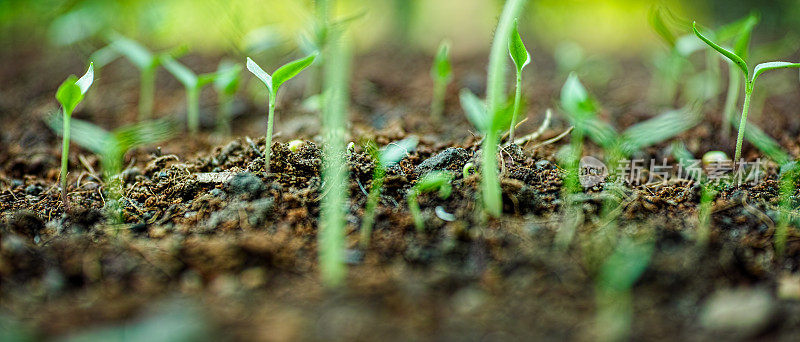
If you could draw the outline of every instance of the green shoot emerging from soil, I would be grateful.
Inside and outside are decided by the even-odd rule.
[[[508,0],[505,4],[496,29],[490,52],[489,64],[487,78],[487,97],[485,105],[473,94],[466,90],[462,90],[460,94],[461,103],[468,118],[475,127],[485,134],[482,145],[481,181],[481,197],[485,211],[492,217],[499,217],[502,211],[502,201],[499,177],[497,167],[497,151],[499,140],[499,133],[511,125],[511,113],[506,103],[505,88],[505,55],[515,18],[519,15],[526,0]]]
[[[741,118],[738,127],[738,131],[737,140],[734,158],[735,163],[739,161],[741,157],[741,150],[744,137],[748,112],[751,98],[754,88],[756,80],[763,72],[776,69],[791,68],[800,68],[800,63],[778,62],[767,62],[756,65],[751,74],[748,66],[745,60],[746,56],[743,57],[720,46],[701,34],[696,27],[696,22],[693,22],[692,28],[694,33],[702,40],[711,47],[730,60],[740,69],[745,80],[745,95]]]
[[[119,176],[123,169],[124,157],[129,150],[135,147],[164,141],[173,135],[175,124],[169,120],[163,119],[155,121],[146,121],[131,125],[121,127],[111,132],[88,122],[80,120],[74,120],[71,127],[72,133],[71,139],[77,144],[94,153],[100,157],[107,197],[113,202],[121,197],[121,180]],[[66,139],[70,136],[68,131],[61,129],[61,119],[55,115],[48,120],[49,126],[58,134],[62,134]],[[111,217],[118,218],[115,203],[107,203]]]
[[[217,120],[217,128],[220,133],[226,136],[231,135],[231,129],[232,111],[234,96],[238,89],[240,84],[241,74],[241,66],[230,62],[221,62],[216,72],[217,76],[213,84],[219,98],[219,108]]]
[[[60,174],[62,195],[62,200],[66,208],[68,206],[67,189],[68,156],[69,152],[70,130],[70,122],[71,116],[75,108],[83,99],[85,94],[93,82],[94,78],[94,70],[93,65],[91,62],[86,73],[79,79],[73,75],[67,78],[59,87],[56,94],[56,98],[62,107],[63,113],[63,138],[62,147],[61,170]]]
[[[438,191],[440,198],[445,199],[449,197],[452,190],[450,183],[454,176],[451,172],[443,171],[435,171],[424,175],[408,192],[406,197],[410,212],[414,220],[415,226],[418,232],[424,231],[424,222],[418,202],[417,197],[421,194],[429,192]]]
[[[318,55],[314,53],[308,56],[288,63],[280,67],[271,75],[267,73],[251,59],[247,56],[247,69],[252,73],[267,86],[269,94],[269,99],[268,118],[266,139],[265,152],[265,170],[269,173],[270,153],[273,130],[274,114],[277,94],[280,87],[283,83],[294,77],[306,68],[312,64]]]
[[[345,134],[349,101],[349,83],[351,60],[351,52],[349,43],[341,29],[330,30],[324,54],[325,59],[324,72],[322,132],[325,139],[322,176],[323,181],[320,223],[317,236],[321,275],[323,283],[332,287],[341,286],[347,273],[344,263],[345,233],[346,222],[345,217],[348,200],[347,184],[349,180],[346,161]],[[303,64],[293,67],[296,73],[313,62],[314,54],[303,60]],[[276,70],[273,80],[280,75]],[[269,99],[274,97],[273,91]],[[289,79],[284,75],[284,80]]]
[[[452,67],[449,58],[450,43],[446,41],[442,41],[435,56],[432,67],[430,71],[431,78],[433,79],[433,99],[431,105],[431,116],[434,122],[440,122],[443,110],[447,85],[452,81]]]
[[[360,244],[365,249],[369,244],[373,223],[374,225],[375,210],[379,202],[383,184],[385,179],[387,169],[395,165],[409,153],[415,149],[418,142],[417,137],[411,137],[387,145],[384,149],[377,151],[372,147],[373,159],[375,163],[375,167],[373,173],[373,177],[361,226],[361,233]]]
[[[155,87],[156,71],[161,62],[160,56],[154,54],[138,43],[120,35],[113,35],[109,46],[114,50],[128,59],[140,72],[139,114],[139,120],[144,120],[152,117]]]
[[[199,120],[199,98],[202,87],[215,81],[217,73],[210,73],[198,75],[182,64],[170,56],[161,56],[163,66],[185,87],[187,100],[187,123],[189,131],[192,135],[198,133],[200,125]]]
[[[508,42],[508,48],[509,54],[515,64],[516,70],[516,87],[513,110],[512,119],[509,130],[509,142],[514,143],[514,135],[515,127],[519,113],[522,91],[521,87],[522,77],[522,72],[525,66],[531,62],[530,56],[518,32],[518,21],[515,19],[512,32]]]

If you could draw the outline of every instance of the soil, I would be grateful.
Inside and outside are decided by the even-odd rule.
[[[357,142],[347,155],[350,173],[345,287],[329,290],[319,280],[316,240],[321,192],[321,150],[317,116],[300,104],[303,80],[292,81],[278,104],[277,138],[271,147],[271,174],[263,173],[265,109],[239,98],[232,137],[219,137],[209,128],[197,137],[183,133],[168,141],[128,152],[122,177],[121,222],[112,222],[103,209],[109,200],[97,157],[73,144],[70,155],[69,210],[65,211],[58,184],[60,141],[47,127],[42,118],[58,109],[52,96],[58,83],[47,78],[81,69],[77,55],[50,61],[37,51],[4,52],[3,60],[25,61],[0,67],[0,125],[0,323],[40,340],[91,332],[95,338],[116,331],[145,334],[148,328],[191,340],[596,340],[603,331],[597,329],[598,274],[611,249],[607,232],[614,236],[646,237],[654,244],[651,260],[631,291],[633,314],[630,337],[635,340],[705,340],[723,338],[754,340],[794,340],[800,331],[800,237],[793,220],[784,252],[778,255],[773,244],[778,212],[777,166],[769,165],[766,177],[755,185],[725,186],[712,203],[709,243],[696,243],[700,187],[691,180],[620,186],[620,206],[604,215],[603,183],[586,190],[578,206],[581,215],[566,210],[562,196],[563,169],[557,166],[556,153],[570,138],[537,148],[531,147],[568,129],[566,121],[557,114],[541,138],[525,146],[509,146],[500,151],[503,217],[489,220],[478,213],[477,200],[478,176],[461,176],[465,163],[478,163],[479,140],[459,109],[456,92],[464,86],[482,94],[483,55],[456,62],[456,79],[448,91],[446,124],[432,125],[427,116],[430,87],[427,70],[430,56],[375,54],[360,58],[353,83],[350,141]],[[121,61],[106,67],[76,116],[110,128],[135,119],[138,83],[135,70]],[[602,117],[624,128],[658,113],[644,101],[649,76],[645,65],[634,64],[595,93],[603,104]],[[388,171],[369,248],[358,246],[359,229],[374,166],[361,144],[371,139],[382,146],[413,134],[420,138],[420,146]],[[793,119],[800,100],[796,94],[769,97],[757,123],[795,157],[800,151],[799,127]],[[539,59],[534,80],[527,83],[529,121],[520,127],[521,135],[536,130],[546,108],[553,106],[563,78],[547,58]],[[425,170],[454,170],[453,193],[445,200],[433,193],[418,197],[426,223],[425,232],[416,232],[404,196]],[[718,139],[720,104],[704,106],[706,120],[677,138],[696,156],[733,145]],[[157,113],[183,113],[183,92],[177,83],[163,72],[158,75]],[[641,151],[636,158],[674,161],[665,142]],[[213,124],[214,96],[209,90],[203,96],[204,125]],[[199,70],[211,70],[219,58],[193,56],[187,64]],[[573,221],[577,232],[565,247],[555,239]],[[306,142],[297,151],[290,151],[287,142],[296,138]],[[456,216],[454,222],[438,218],[436,207]],[[745,159],[754,160],[760,152],[745,144]],[[599,148],[589,144],[587,154],[601,156]]]

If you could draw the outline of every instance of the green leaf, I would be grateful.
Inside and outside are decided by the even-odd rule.
[[[146,121],[126,126],[119,128],[112,133],[117,144],[116,148],[123,154],[132,148],[143,145],[157,143],[170,138],[176,132],[176,124],[172,121],[168,119],[163,119],[154,121]]]
[[[670,47],[674,47],[676,42],[676,37],[673,33],[667,26],[662,13],[662,8],[653,6],[650,11],[648,18],[651,26],[654,30]]]
[[[80,86],[76,85],[77,79],[74,75],[70,75],[59,87],[56,94],[56,98],[64,109],[65,115],[71,115],[75,107],[82,101],[83,97]]]
[[[480,132],[485,133],[488,131],[488,122],[486,106],[479,98],[467,89],[462,89],[460,93],[460,102],[467,118]]]
[[[318,54],[313,52],[311,55],[305,57],[288,63],[275,70],[272,76],[273,87],[276,92],[283,83],[294,77],[314,62]]]
[[[150,67],[154,64],[156,59],[153,54],[144,47],[136,42],[123,36],[114,34],[111,38],[112,42],[110,46],[128,59],[139,69],[145,69]]]
[[[94,79],[94,69],[93,64],[91,61],[86,73],[79,79],[75,83],[80,89],[81,94],[84,95],[88,90],[92,84]]]
[[[746,61],[749,55],[748,50],[749,45],[753,29],[759,21],[759,16],[755,13],[751,13],[744,21],[738,33],[738,37],[735,41],[734,46],[734,52]]]
[[[571,118],[576,119],[596,116],[597,108],[595,102],[589,95],[587,91],[578,78],[573,72],[568,77],[561,91],[561,104],[564,109]]]
[[[418,193],[422,193],[434,191],[439,190],[443,187],[449,187],[450,183],[454,177],[453,173],[446,171],[433,171],[424,175],[414,186],[414,190]]]
[[[70,124],[70,140],[95,154],[103,155],[108,146],[113,143],[113,138],[112,134],[100,127],[86,121],[75,119],[71,119]],[[63,118],[58,115],[53,115],[47,118],[48,126],[58,135],[63,136]]]
[[[601,268],[598,275],[598,287],[604,291],[615,292],[627,291],[632,287],[642,274],[646,270],[653,252],[653,243],[636,243],[627,239],[623,239],[619,243],[615,251],[605,262]]]
[[[383,150],[379,152],[379,160],[381,165],[385,168],[393,166],[403,159],[407,154],[415,149],[418,143],[418,139],[416,137],[412,136],[397,142],[394,142],[386,146]]]
[[[227,94],[231,94],[235,93],[239,86],[241,67],[240,65],[224,61],[218,66],[217,77],[214,82],[214,86],[217,91]]]
[[[609,148],[618,142],[618,135],[615,129],[610,124],[595,117],[588,117],[572,122],[576,130],[583,130],[589,138],[603,148]]]
[[[97,50],[90,55],[89,60],[100,68],[110,63],[114,60],[118,58],[120,54],[113,46],[109,45]]]
[[[509,38],[508,44],[508,48],[509,54],[513,61],[517,69],[517,73],[521,73],[524,67],[530,63],[531,59],[529,54],[522,40],[518,31],[518,22],[515,18],[511,34]]]
[[[435,80],[443,80],[448,83],[452,78],[452,68],[451,64],[449,60],[449,50],[450,46],[449,41],[443,40],[440,44],[436,53],[432,67],[430,71],[431,77]]]
[[[693,22],[692,27],[694,33],[702,40],[707,44],[732,61],[738,66],[743,73],[746,79],[749,75],[748,67],[746,63],[741,57],[730,51],[721,47],[707,38],[699,32],[696,26],[696,22]]]
[[[273,84],[272,77],[267,73],[251,59],[247,57],[246,65],[247,69],[266,85],[270,93],[273,93]]]
[[[201,88],[207,85],[215,82],[219,75],[216,71],[211,73],[207,73],[199,75],[198,76],[197,81],[197,85],[196,86]]]
[[[169,55],[161,55],[161,61],[165,69],[166,69],[181,83],[187,88],[196,88],[198,85],[198,78],[196,74],[188,68],[182,64],[177,61]]]
[[[754,69],[754,70],[751,82],[755,82],[759,75],[766,71],[778,69],[789,68],[800,68],[800,63],[796,63],[784,62],[776,61],[778,62],[769,62],[758,64]]]
[[[647,120],[636,124],[630,127],[622,133],[623,145],[623,149],[625,153],[629,154],[646,147],[651,146],[674,137],[698,124],[701,120],[699,112],[692,108],[686,108],[678,110],[673,110],[669,111]]]

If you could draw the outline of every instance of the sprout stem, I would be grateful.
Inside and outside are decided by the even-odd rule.
[[[438,78],[434,78],[433,100],[431,104],[431,114],[434,122],[440,123],[442,115],[444,106],[444,98],[445,96],[447,83],[443,80]]]
[[[199,97],[200,87],[194,87],[190,88],[186,87],[187,97],[187,122],[189,129],[191,135],[196,135],[199,130]]]
[[[373,175],[373,180],[368,197],[360,232],[360,244],[363,249],[369,246],[372,229],[374,222],[376,208],[379,201],[386,172],[382,165],[376,165]]]
[[[411,190],[407,197],[407,203],[409,207],[410,214],[412,215],[414,221],[415,227],[418,232],[423,232],[424,228],[424,222],[419,205],[417,199],[418,191],[414,190]]]
[[[147,120],[152,118],[155,84],[155,77],[156,67],[150,67],[141,70],[140,75],[139,113],[139,121]]]
[[[738,131],[737,140],[734,158],[733,162],[737,164],[741,157],[741,153],[747,119],[748,112],[753,88],[749,81],[746,87],[743,109],[739,126]]]
[[[231,127],[233,100],[233,96],[229,94],[225,93],[219,93],[220,101],[217,117],[217,128],[219,133],[225,136],[231,136]]]
[[[520,109],[521,95],[521,73],[517,71],[516,78],[516,87],[514,105],[511,124],[509,134],[509,141],[513,145],[515,141],[514,136],[518,114]]]
[[[271,146],[273,133],[274,115],[276,101],[277,91],[270,92],[269,99],[268,119],[267,128],[267,133],[265,139],[265,148],[264,152],[265,164],[265,172],[269,173],[270,169]]]
[[[502,109],[505,96],[505,70],[507,45],[515,17],[518,17],[526,0],[508,0],[505,4],[496,30],[491,49],[487,78],[487,114],[491,122]],[[482,151],[483,161],[481,166],[482,170],[482,186],[484,207],[490,215],[496,217],[500,215],[502,210],[502,201],[499,178],[497,172],[497,161],[496,156],[498,137],[494,127],[490,127],[487,131],[483,144]]]
[[[63,123],[63,136],[62,147],[61,170],[61,180],[62,200],[65,207],[65,212],[69,207],[67,193],[67,184],[68,162],[68,158],[70,138],[70,123],[71,113],[68,113],[64,108]]]

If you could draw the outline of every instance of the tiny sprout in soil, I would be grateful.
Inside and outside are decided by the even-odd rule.
[[[248,57],[246,61],[247,69],[267,86],[269,99],[268,118],[266,140],[264,155],[265,155],[265,171],[269,173],[270,155],[270,150],[273,131],[274,114],[276,103],[276,99],[280,86],[285,82],[294,77],[313,63],[318,54],[315,53],[302,58],[288,63],[280,67],[271,75],[267,73],[251,59]]]
[[[79,79],[73,75],[67,78],[57,90],[56,97],[62,108],[63,132],[63,136],[61,162],[61,170],[60,174],[62,197],[65,207],[68,206],[67,187],[68,160],[70,136],[70,122],[73,111],[82,100],[94,80],[94,70],[93,65],[91,62],[86,73]]]
[[[447,86],[452,80],[452,68],[449,55],[450,43],[443,40],[440,44],[434,59],[430,72],[433,83],[433,98],[431,104],[431,116],[434,122],[441,123],[441,118],[444,107]]]
[[[418,196],[424,193],[433,192],[437,191],[440,198],[445,199],[449,197],[452,190],[451,182],[454,176],[451,172],[443,171],[436,171],[423,175],[420,179],[408,192],[406,197],[410,212],[413,218],[415,226],[418,232],[424,231],[425,226],[423,217],[417,200]]]

